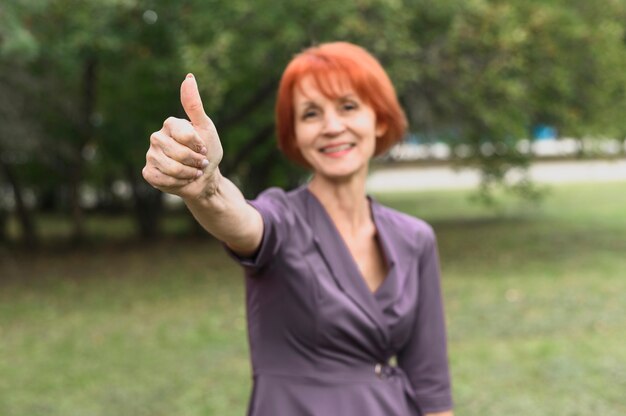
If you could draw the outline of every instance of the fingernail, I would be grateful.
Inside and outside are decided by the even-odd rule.
[[[202,148],[201,146],[200,153],[202,154],[206,154],[207,152],[207,148],[203,146]]]
[[[209,165],[209,161],[207,159],[203,159],[201,163],[201,167],[204,169],[205,168]]]
[[[197,170],[196,177],[198,178],[202,176],[203,175],[203,171],[199,170]]]
[[[194,78],[194,75],[192,73],[188,73],[186,77],[189,78]]]

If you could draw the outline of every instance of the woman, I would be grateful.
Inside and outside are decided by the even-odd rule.
[[[355,416],[451,415],[452,405],[435,235],[426,223],[383,206],[366,196],[365,185],[370,158],[382,153],[403,136],[407,124],[391,82],[379,63],[363,48],[341,41],[310,48],[295,57],[285,70],[279,87],[276,111],[279,147],[289,158],[312,169],[311,182],[289,193],[273,187],[248,203],[233,183],[219,174],[222,150],[215,126],[204,112],[194,76],[188,75],[181,85],[181,101],[190,121],[168,117],[160,131],[153,134],[143,174],[146,180],[160,190],[181,196],[197,220],[210,233],[222,241],[231,255],[245,267],[248,328],[254,383],[248,414],[258,416],[334,415]],[[389,364],[394,356],[398,365]]]

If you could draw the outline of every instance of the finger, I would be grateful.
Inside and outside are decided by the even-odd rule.
[[[186,146],[192,150],[202,154],[207,152],[206,147],[191,123],[187,120],[170,117],[164,121],[162,132],[166,135],[170,137],[177,142]]]
[[[204,155],[191,150],[188,146],[181,144],[170,136],[161,131],[152,134],[150,139],[152,144],[163,152],[168,157],[188,166],[203,169],[210,164]]]
[[[180,179],[185,179],[189,180],[197,178],[203,174],[202,170],[187,166],[177,161],[170,158],[161,152],[151,149],[150,149],[146,155],[147,165],[152,166],[159,170],[162,173],[173,178]]]
[[[167,192],[187,185],[193,181],[191,180],[187,180],[174,178],[164,174],[154,167],[147,166],[142,170],[142,174],[145,180],[152,186],[163,191]]]
[[[181,103],[187,115],[194,126],[203,129],[209,129],[212,127],[212,123],[210,119],[205,113],[195,77],[190,72],[181,85]]]
[[[202,170],[187,166],[168,157],[162,159],[160,164],[156,165],[157,169],[164,174],[176,179],[186,180],[190,180],[195,179],[199,177],[203,174]]]

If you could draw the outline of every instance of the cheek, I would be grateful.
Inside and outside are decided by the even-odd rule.
[[[376,127],[369,122],[363,125],[362,134],[364,146],[369,157],[373,157],[375,153],[377,144],[376,131]]]
[[[376,117],[374,113],[364,112],[357,118],[356,122],[363,133],[364,132],[369,131],[373,135],[375,135],[377,126],[376,121]]]
[[[295,145],[298,149],[302,150],[305,146],[305,144],[303,138],[302,132],[296,129],[295,134]]]
[[[296,128],[295,133],[294,143],[300,154],[309,165],[312,161],[311,155],[313,147],[312,145],[312,141],[307,139],[308,136],[301,130],[297,129]]]
[[[367,138],[370,142],[372,139],[375,143],[376,137],[376,126],[375,121],[368,117],[364,117],[359,123],[359,127],[362,137]]]
[[[314,135],[311,127],[310,126],[299,124],[301,125],[296,125],[294,130],[295,134],[295,140],[298,147],[302,149],[311,146],[313,142]]]

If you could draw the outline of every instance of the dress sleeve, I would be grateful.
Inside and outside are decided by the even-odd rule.
[[[398,364],[406,373],[414,389],[416,399],[424,413],[441,412],[451,410],[453,406],[448,362],[445,320],[441,290],[439,260],[435,235],[429,226],[419,261],[418,272],[418,292],[416,318],[413,331],[407,343],[398,354]]]
[[[242,257],[235,253],[225,244],[223,245],[228,254],[246,269],[255,270],[263,268],[279,251],[283,242],[288,238],[290,225],[293,223],[293,214],[284,191],[278,188],[270,188],[262,193],[254,200],[246,201],[259,212],[263,221],[263,234],[261,243],[256,253],[250,257]]]

